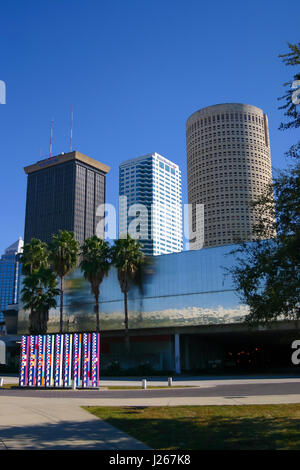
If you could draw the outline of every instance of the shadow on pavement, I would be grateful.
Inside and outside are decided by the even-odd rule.
[[[98,419],[93,420],[76,422],[72,421],[65,421],[57,423],[46,423],[43,425],[32,425],[18,426],[0,427],[0,449],[18,449],[38,449],[69,450],[67,449],[110,450],[118,449],[123,450],[148,449],[148,447],[142,443],[135,440],[121,431]]]

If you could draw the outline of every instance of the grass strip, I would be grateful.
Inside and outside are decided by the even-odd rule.
[[[274,450],[272,449],[300,450],[300,404],[281,404],[279,405],[247,405],[203,406],[146,407],[83,407],[99,418],[104,420],[113,426],[129,434],[154,449],[161,450]]]

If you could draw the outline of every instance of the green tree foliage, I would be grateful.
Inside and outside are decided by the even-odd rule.
[[[258,217],[258,224],[253,228],[257,241],[250,243],[242,243],[238,249],[233,252],[237,254],[237,263],[230,270],[237,289],[240,293],[241,300],[249,306],[250,311],[245,320],[251,323],[272,321],[280,318],[293,319],[300,319],[300,141],[290,148],[286,155],[293,158],[292,164],[285,170],[278,172],[264,194],[251,203]],[[286,109],[285,115],[291,120],[286,124],[282,124],[279,128],[284,129],[300,126],[299,105],[294,105],[291,101],[291,91],[280,99],[285,99],[286,103],[282,108]],[[300,43],[295,45],[289,44],[290,53],[281,56],[285,64],[294,66],[300,64]],[[294,77],[300,77],[298,73]]]
[[[47,244],[38,239],[33,238],[30,243],[25,244],[22,255],[20,258],[20,262],[22,263],[22,271],[24,275],[28,275],[35,272],[38,269],[42,267],[49,267],[49,253]]]
[[[300,80],[300,72],[298,67],[297,71],[294,75],[292,80],[283,84],[287,89],[286,94],[279,98],[279,100],[284,100],[284,104],[278,109],[284,109],[285,111],[284,115],[288,118],[288,122],[280,124],[280,129],[283,130],[291,128],[296,128],[300,127],[300,122],[299,105],[295,105],[292,100],[292,95],[294,90],[292,88],[293,82]],[[300,43],[294,44],[288,43],[289,53],[278,55],[287,66],[300,66]]]
[[[21,298],[25,310],[30,310],[30,317],[29,315],[30,323],[29,330],[30,334],[47,334],[47,326],[50,308],[55,308],[57,305],[56,298],[59,294],[59,289],[57,289],[57,278],[49,268],[40,267],[32,273],[24,277],[23,281],[23,285],[21,293]]]
[[[94,295],[95,301],[94,311],[96,316],[96,327],[98,333],[100,331],[99,308],[99,304],[100,286],[103,280],[108,274],[111,265],[110,262],[110,248],[109,243],[101,239],[94,235],[94,236],[86,240],[81,248],[81,259],[80,266],[85,278],[91,284],[91,293]]]
[[[20,258],[22,265],[22,269],[23,277],[22,282],[21,299],[24,305],[24,309],[30,311],[29,320],[29,330],[31,334],[45,334],[47,330],[48,314],[50,308],[56,306],[55,296],[57,295],[55,276],[53,277],[49,268],[49,253],[47,244],[37,239],[33,238],[30,243],[28,243],[24,246],[23,253]]]
[[[73,232],[59,230],[58,235],[53,235],[49,247],[50,254],[49,258],[54,272],[60,279],[60,333],[63,333],[63,309],[64,287],[64,277],[68,274],[75,268],[78,262],[79,252],[79,244],[76,240]]]
[[[124,322],[125,326],[125,340],[127,349],[129,349],[129,331],[128,312],[127,297],[132,283],[139,269],[145,262],[145,256],[141,250],[142,244],[134,239],[127,233],[127,237],[115,241],[111,250],[112,256],[112,263],[117,268],[118,278],[121,290],[124,296],[124,310],[125,318]]]

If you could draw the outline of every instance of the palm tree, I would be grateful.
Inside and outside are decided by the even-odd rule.
[[[112,263],[117,268],[118,278],[121,290],[124,295],[125,331],[125,340],[127,351],[129,348],[129,338],[128,315],[127,296],[132,282],[139,267],[145,263],[145,256],[141,250],[142,245],[138,241],[134,239],[127,233],[127,237],[114,241],[114,244],[111,250],[112,252]]]
[[[133,279],[133,284],[138,288],[140,296],[139,319],[142,320],[143,304],[145,292],[145,281],[147,278],[155,273],[155,268],[154,257],[147,256],[145,255],[143,263],[138,268]]]
[[[94,235],[92,238],[86,239],[82,247],[80,267],[86,280],[88,280],[91,286],[91,292],[95,298],[95,302],[94,311],[96,315],[96,331],[100,332],[99,311],[99,302],[100,286],[105,276],[107,276],[111,265],[110,262],[110,248],[109,243],[101,239]]]
[[[68,274],[75,268],[78,262],[79,244],[76,240],[73,232],[59,230],[58,235],[53,235],[49,246],[50,256],[50,260],[52,264],[53,270],[60,279],[60,333],[63,333],[63,308],[64,286],[64,277]]]
[[[22,263],[22,270],[23,274],[32,274],[37,270],[42,267],[49,267],[49,255],[48,248],[47,244],[38,239],[32,238],[30,243],[25,244],[24,249],[23,247],[23,252],[20,258],[20,262]]]
[[[55,275],[50,268],[41,267],[32,273],[26,275],[23,279],[23,287],[21,293],[22,294],[21,298],[25,310],[30,310],[30,317],[29,315],[30,323],[29,330],[30,334],[47,334],[47,325],[50,308],[54,308],[57,306],[56,297],[61,292],[57,288],[57,280]]]

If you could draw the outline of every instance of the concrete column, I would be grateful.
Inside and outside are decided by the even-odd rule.
[[[165,364],[164,368],[171,370],[173,367],[173,344],[172,337],[170,334],[170,338],[168,346],[167,357],[167,361],[169,361]]]
[[[179,334],[175,334],[175,342],[174,340],[175,348],[175,370],[176,374],[180,374],[181,373],[181,369],[180,346],[180,336]]]
[[[4,364],[5,366],[6,362],[6,343],[4,341],[0,341],[0,364]]]
[[[184,359],[185,365],[185,369],[188,370],[190,369],[189,359],[189,337],[186,335],[184,339],[185,350]]]

